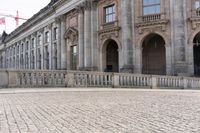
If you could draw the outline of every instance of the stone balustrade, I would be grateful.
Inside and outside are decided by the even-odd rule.
[[[142,16],[142,21],[145,22],[152,21],[156,21],[161,19],[161,14],[153,14],[151,15],[146,15]]]
[[[190,77],[169,76],[153,75],[132,74],[130,73],[106,73],[100,72],[78,71],[73,71],[57,70],[53,71],[45,70],[36,70],[38,71],[30,70],[0,70],[0,88],[11,87],[67,87],[91,87],[124,88],[150,88],[154,89],[158,88],[160,89],[164,88],[177,89],[200,89],[200,78]]]
[[[198,9],[194,9],[196,10],[192,10],[192,17],[199,17],[200,15],[200,10]]]

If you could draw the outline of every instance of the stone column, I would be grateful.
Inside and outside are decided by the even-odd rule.
[[[28,56],[29,60],[29,69],[31,69],[31,36],[29,39],[29,44],[28,55],[29,57]]]
[[[136,56],[135,61],[135,68],[134,72],[138,74],[141,74],[142,72],[142,50],[139,44],[137,47],[136,45],[135,52],[135,58]]]
[[[50,29],[49,32],[49,44],[48,48],[49,52],[49,68],[51,71],[52,67],[52,52],[53,38],[53,34],[52,36],[53,31],[52,27],[53,27],[51,23],[49,29]]]
[[[19,60],[18,69],[21,69],[21,44],[19,42]]]
[[[67,56],[66,47],[65,40],[64,36],[66,27],[65,24],[66,26],[66,18],[63,14],[61,17],[61,31],[60,35],[61,43],[61,68],[62,70],[66,70],[67,68]]]
[[[174,8],[171,8],[171,21],[172,36],[173,34],[172,41],[174,49],[174,59],[175,67],[174,74],[177,75],[185,75],[187,72],[186,54],[187,34],[186,36],[187,32],[186,26],[187,28],[186,19],[186,9],[185,0],[170,0],[171,6]]]
[[[100,55],[98,47],[98,10],[97,6],[98,2],[99,1],[95,0],[92,2],[91,15],[91,55],[92,55],[91,57],[93,70],[98,70],[99,62],[99,55]]]
[[[166,54],[166,75],[172,75],[172,68],[171,65],[172,67],[171,54],[171,48],[169,44],[165,44]]]
[[[45,64],[44,55],[44,38],[45,40],[44,33],[45,35],[44,30],[44,28],[41,32],[41,50],[40,48],[41,54],[41,68],[43,71],[44,67],[44,62]]]
[[[188,55],[187,59],[188,57],[188,74],[189,76],[193,76],[194,74],[194,55],[193,51],[194,53],[193,48],[193,44],[188,44],[187,55]]]
[[[35,56],[34,61],[34,69],[37,69],[37,57],[38,59],[37,54],[37,42],[36,44],[37,40],[37,36],[35,36],[35,42],[34,55]]]
[[[91,3],[88,1],[86,1],[85,4],[84,9],[85,7],[84,14],[84,64],[85,70],[91,70]]]
[[[58,38],[56,44],[57,42],[57,56],[56,54],[57,58],[57,63],[56,61],[57,65],[57,68],[58,70],[61,69],[61,20],[60,16],[59,16],[55,18],[55,21],[57,25],[58,31]]]
[[[123,55],[123,69],[122,67],[120,71],[125,72],[133,72],[133,52],[132,35],[132,21],[131,4],[131,0],[123,0],[121,1],[121,5],[122,21],[123,19],[122,24],[122,48],[123,46],[122,50],[124,51],[122,51]]]
[[[78,17],[78,52],[79,50],[78,54],[79,58],[78,56],[78,69],[81,70],[84,68],[84,15],[82,7],[78,7],[79,14]]]

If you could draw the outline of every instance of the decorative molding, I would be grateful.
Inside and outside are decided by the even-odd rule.
[[[67,39],[71,41],[73,43],[78,42],[78,30],[72,27],[69,27],[66,31],[64,35],[65,39]]]
[[[165,32],[167,28],[166,27],[169,22],[169,20],[161,20],[159,21],[154,21],[139,23],[138,22],[135,26],[139,34],[143,34],[145,32],[149,31],[151,32],[156,31],[160,31]]]
[[[113,36],[117,38],[119,36],[119,32],[121,28],[117,26],[110,28],[101,30],[98,32],[102,41],[103,40],[106,38],[111,38],[109,37]]]
[[[98,4],[100,5],[103,4],[108,5],[112,4],[115,0],[99,0]]]
[[[191,23],[192,30],[194,30],[200,27],[200,17],[193,17],[188,19]]]

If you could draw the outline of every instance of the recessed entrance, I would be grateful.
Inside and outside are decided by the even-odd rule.
[[[142,47],[142,73],[144,74],[148,74],[165,75],[166,73],[166,59],[165,46],[165,42],[163,38],[160,35],[156,34],[151,34],[147,36],[143,42]]]
[[[118,72],[119,70],[119,60],[118,62],[119,58],[118,47],[117,43],[113,40],[108,40],[103,49],[103,57],[104,67],[104,71],[109,72]]]
[[[193,52],[194,56],[193,54],[194,58],[194,75],[196,76],[200,76],[200,33],[198,33],[195,37],[193,41],[194,46],[193,47]]]

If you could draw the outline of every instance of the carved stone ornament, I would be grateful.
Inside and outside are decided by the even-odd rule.
[[[189,18],[189,20],[191,23],[192,30],[194,30],[200,27],[200,18]]]
[[[70,27],[66,30],[65,35],[64,37],[66,37],[64,38],[69,40],[73,43],[78,41],[78,33],[77,29]]]
[[[151,31],[149,32],[158,31],[165,32],[167,28],[166,27],[169,21],[167,20],[163,20],[159,21],[155,21],[151,22],[140,23],[136,24],[136,28],[139,34],[143,34],[143,33],[147,32]]]

